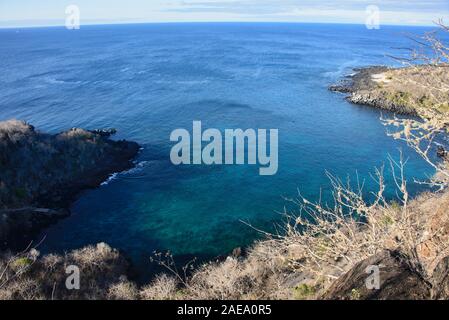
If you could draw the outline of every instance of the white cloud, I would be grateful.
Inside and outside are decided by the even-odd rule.
[[[438,18],[449,18],[449,0],[410,0],[406,1],[392,0],[238,0],[117,0],[42,0],[38,1],[30,0],[0,0],[0,23],[7,26],[9,21],[16,20],[23,24],[30,24],[30,21],[38,21],[42,24],[51,20],[58,24],[65,20],[65,6],[74,2],[81,8],[82,20],[92,22],[162,22],[185,21],[244,21],[317,22],[365,23],[365,7],[374,4],[380,8],[381,20],[382,24],[430,24]]]

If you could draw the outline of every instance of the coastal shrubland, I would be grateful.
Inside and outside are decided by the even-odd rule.
[[[382,202],[375,205],[366,206],[358,202],[358,196],[346,204],[361,205],[357,209],[360,216],[356,218],[348,213],[340,214],[335,209],[324,209],[320,204],[304,203],[304,213],[315,215],[313,220],[304,220],[300,217],[292,217],[285,234],[269,235],[248,249],[246,255],[207,263],[187,273],[174,267],[170,255],[162,255],[159,261],[167,266],[167,272],[157,276],[148,284],[139,286],[128,279],[128,263],[117,251],[104,244],[73,251],[63,255],[40,255],[34,249],[17,255],[3,255],[0,264],[0,299],[146,299],[150,300],[183,299],[352,299],[368,299],[410,299],[449,298],[447,289],[449,229],[449,192],[435,194],[429,192],[421,195],[404,206],[391,202]],[[366,266],[378,264],[382,266],[380,271],[381,289],[372,291],[365,288]],[[81,278],[80,290],[69,290],[65,287],[66,275],[65,268],[69,265],[79,266]],[[345,199],[350,193],[336,189],[344,193],[339,199]]]
[[[74,250],[69,253],[62,255],[49,254],[41,257],[39,252],[35,249],[31,249],[15,254],[4,252],[0,258],[0,299],[95,299],[124,298],[124,291],[129,295],[134,285],[127,284],[126,275],[129,265],[125,258],[116,250],[103,243],[93,246],[89,246],[82,249]],[[77,266],[80,270],[80,290],[67,290],[65,285],[67,276],[66,268],[71,265]]]

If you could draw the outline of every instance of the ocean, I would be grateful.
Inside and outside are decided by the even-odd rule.
[[[98,188],[84,192],[72,207],[72,215],[45,229],[36,241],[45,238],[39,248],[43,252],[62,252],[103,241],[123,251],[132,261],[139,273],[148,276],[158,270],[149,260],[154,251],[170,251],[179,263],[195,257],[202,261],[225,255],[237,247],[244,247],[263,237],[256,229],[276,232],[285,220],[284,211],[298,212],[289,200],[300,194],[314,201],[330,202],[331,187],[326,171],[343,179],[349,177],[363,181],[366,195],[377,187],[371,176],[375,167],[386,166],[388,194],[391,199],[395,197],[387,156],[398,158],[400,148],[408,159],[406,171],[412,193],[420,192],[420,187],[412,183],[412,178],[424,179],[433,171],[404,144],[387,137],[381,123],[379,110],[348,104],[343,95],[328,91],[327,87],[353,71],[355,67],[381,64],[396,65],[396,61],[386,56],[402,54],[397,48],[412,44],[403,34],[423,34],[429,28],[381,26],[381,30],[369,30],[361,25],[247,23],[181,23],[177,24],[153,24],[82,26],[80,30],[67,30],[63,27],[8,29],[0,29],[0,120],[15,118],[28,121],[40,130],[54,133],[74,127],[91,129],[112,127],[119,131],[114,138],[134,140],[143,146],[133,170],[115,175]],[[170,133],[177,128],[191,129],[194,120],[201,121],[204,128],[279,129],[279,169],[275,176],[261,176],[255,165],[175,166],[170,162]]]

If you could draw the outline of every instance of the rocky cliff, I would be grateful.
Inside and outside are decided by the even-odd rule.
[[[11,120],[0,123],[0,246],[8,248],[20,248],[27,245],[27,241],[41,228],[55,220],[68,214],[68,208],[70,204],[84,189],[96,187],[112,173],[122,171],[132,167],[132,160],[138,152],[140,146],[136,143],[125,141],[114,141],[109,139],[109,135],[115,132],[101,130],[89,131],[76,128],[54,135],[46,134],[38,131],[32,126],[22,121]]]

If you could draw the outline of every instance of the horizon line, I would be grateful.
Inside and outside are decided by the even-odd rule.
[[[133,22],[129,21],[125,22],[116,21],[110,22],[96,22],[80,24],[80,27],[85,26],[96,26],[119,25],[131,25],[158,24],[205,24],[218,23],[229,24],[236,23],[255,24],[259,23],[270,24],[268,23],[277,24],[319,24],[330,25],[334,24],[345,25],[359,25],[364,26],[365,24],[357,22],[337,22],[303,21],[305,22],[297,21],[263,21],[265,20],[257,21],[193,21],[137,21]],[[2,26],[0,20],[0,29],[15,29],[48,28],[52,28],[65,27],[64,24],[33,25],[31,25]],[[380,30],[383,26],[390,27],[437,27],[436,21],[431,24],[380,24]]]

